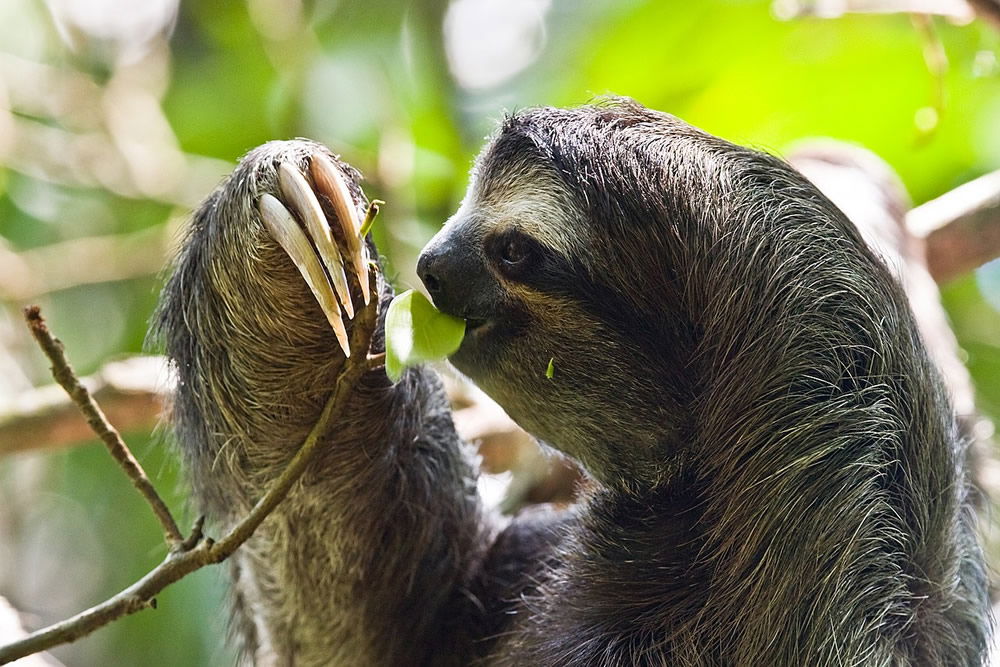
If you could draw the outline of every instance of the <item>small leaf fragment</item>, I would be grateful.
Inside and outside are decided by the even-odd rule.
[[[420,292],[409,290],[396,296],[391,303],[386,315],[385,327],[386,349],[385,367],[387,375],[395,382],[399,380],[405,368],[427,361],[442,359],[456,351],[461,344],[465,331],[465,321],[440,312]]]
[[[554,375],[554,356],[549,360],[545,374],[546,379],[553,379]]]

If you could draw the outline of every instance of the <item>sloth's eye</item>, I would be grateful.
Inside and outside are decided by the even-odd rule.
[[[528,258],[530,253],[529,249],[522,239],[515,237],[511,237],[504,242],[500,251],[500,258],[503,263],[511,267],[519,265],[525,262]]]
[[[523,281],[532,275],[540,259],[539,250],[536,243],[528,236],[516,230],[510,229],[488,238],[486,242],[486,251],[494,268],[504,277],[510,280]]]

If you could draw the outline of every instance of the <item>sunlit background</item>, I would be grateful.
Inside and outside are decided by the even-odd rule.
[[[458,205],[473,155],[504,111],[537,104],[572,105],[609,92],[628,95],[732,140],[780,153],[796,140],[823,135],[859,143],[881,155],[898,171],[917,204],[1000,166],[1000,31],[974,20],[962,1],[808,2],[752,0],[659,1],[655,0],[255,0],[224,2],[161,0],[3,0],[0,4],[0,408],[47,379],[45,365],[22,328],[20,306],[39,302],[81,373],[90,373],[111,358],[140,352],[167,258],[189,213],[247,150],[270,139],[307,136],[325,143],[364,173],[369,196],[387,200],[375,236],[399,286],[412,286],[414,254]],[[99,444],[13,455],[0,461],[0,594],[22,611],[31,627],[65,617],[119,590],[158,562],[165,553],[156,524]],[[67,665],[227,665],[235,659],[225,646],[220,572],[202,571],[162,593],[157,609],[124,619],[54,654]],[[995,264],[943,286],[944,298],[978,390],[981,410],[1000,418],[1000,265]],[[141,430],[126,436],[173,508],[184,507],[176,469],[162,436]],[[916,20],[898,9],[932,9],[933,20]]]

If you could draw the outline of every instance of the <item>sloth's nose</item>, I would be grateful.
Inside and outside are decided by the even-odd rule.
[[[432,252],[428,252],[429,249],[425,249],[419,256],[417,264],[417,273],[432,298],[436,298],[441,289],[441,282],[437,275],[439,268],[437,265],[438,255]]]
[[[420,254],[417,264],[417,274],[424,284],[436,307],[443,312],[460,317],[466,317],[474,300],[483,287],[482,275],[483,271],[476,258],[476,253],[447,237],[433,239]]]
[[[420,254],[417,264],[417,273],[437,308],[451,314],[457,314],[452,309],[460,304],[453,303],[454,294],[453,285],[455,281],[454,261],[446,244],[431,242]]]

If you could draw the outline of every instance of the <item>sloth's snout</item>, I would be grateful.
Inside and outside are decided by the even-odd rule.
[[[435,238],[420,254],[417,264],[417,273],[438,309],[453,315],[460,315],[464,300],[456,287],[461,285],[460,273],[461,275],[460,261],[450,244],[436,242]]]
[[[417,264],[417,273],[431,297],[436,299],[441,289],[441,280],[437,277],[440,270],[437,253],[429,252],[429,248],[421,252]]]
[[[420,254],[417,264],[417,273],[438,309],[448,314],[464,318],[475,316],[476,305],[482,298],[485,286],[483,279],[485,273],[476,253],[446,236],[433,238]]]

